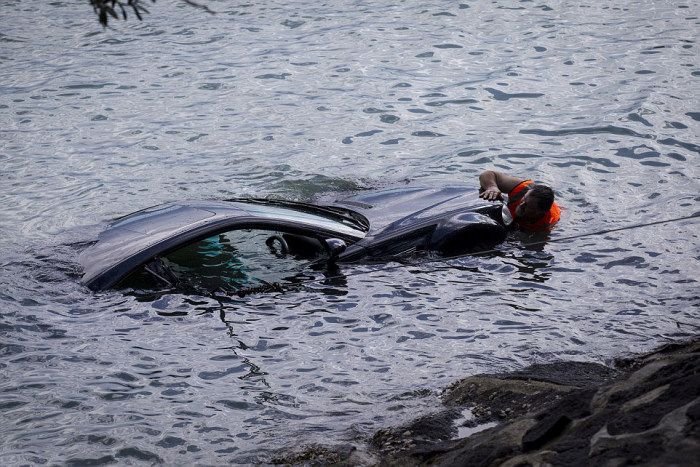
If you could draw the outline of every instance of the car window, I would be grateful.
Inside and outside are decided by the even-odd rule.
[[[212,291],[222,289],[226,291],[235,291],[242,288],[259,286],[263,284],[288,280],[301,273],[310,262],[324,258],[326,253],[322,242],[317,238],[291,234],[275,230],[259,229],[239,229],[215,235],[188,245],[146,264],[139,272],[128,280],[125,285],[136,288],[153,287],[157,282],[170,283],[175,286],[204,291]]]

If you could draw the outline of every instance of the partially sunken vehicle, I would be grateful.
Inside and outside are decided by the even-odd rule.
[[[148,208],[115,220],[78,259],[84,269],[83,284],[95,291],[124,286],[173,285],[186,278],[187,283],[209,289],[222,287],[226,289],[280,280],[319,265],[393,260],[421,251],[433,251],[446,256],[455,256],[492,247],[505,239],[507,231],[501,220],[501,205],[481,200],[476,190],[457,186],[434,188],[405,186],[396,188],[367,192],[324,205],[273,199],[240,198],[227,200],[173,202]]]

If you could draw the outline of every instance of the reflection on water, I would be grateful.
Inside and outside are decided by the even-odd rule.
[[[419,179],[475,184],[479,171],[491,167],[553,185],[565,211],[551,239],[685,215],[698,211],[698,126],[697,3],[639,0],[624,5],[477,1],[460,3],[325,2],[216,4],[217,16],[204,15],[180,2],[157,2],[144,22],[128,21],[103,31],[89,10],[69,2],[37,3],[4,2],[0,40],[0,179],[0,287],[1,453],[2,464],[145,462],[213,464],[264,461],[274,449],[306,442],[359,441],[384,424],[394,424],[436,405],[435,391],[459,377],[562,359],[608,362],[612,358],[697,334],[698,320],[696,265],[700,255],[696,222],[691,221],[531,246],[533,238],[512,236],[491,255],[455,258],[442,262],[352,266],[280,276],[297,286],[265,294],[182,294],[166,289],[150,294],[111,292],[94,294],[81,287],[75,257],[115,217],[169,200],[275,195],[304,201],[329,192],[352,191]],[[230,243],[216,241],[191,254],[207,256],[213,249],[234,261]],[[213,260],[207,266],[218,281],[227,265]]]

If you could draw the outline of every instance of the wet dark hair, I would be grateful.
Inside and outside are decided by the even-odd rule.
[[[550,187],[543,185],[533,185],[530,190],[530,198],[536,200],[538,209],[544,212],[548,211],[551,207],[554,201],[554,195],[553,191]]]

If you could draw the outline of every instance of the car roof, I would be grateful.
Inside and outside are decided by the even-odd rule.
[[[78,260],[84,268],[83,283],[94,290],[103,290],[115,285],[140,266],[157,256],[166,254],[193,242],[226,231],[241,228],[267,228],[301,233],[310,232],[329,237],[337,237],[354,242],[364,237],[367,230],[357,223],[353,224],[347,216],[300,203],[277,202],[268,200],[241,199],[228,201],[189,201],[164,204],[145,209],[116,220],[98,238],[97,242],[84,251]]]

